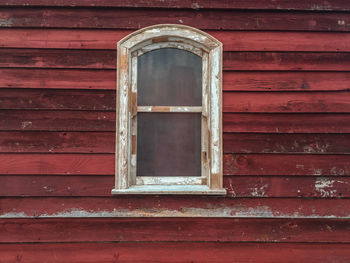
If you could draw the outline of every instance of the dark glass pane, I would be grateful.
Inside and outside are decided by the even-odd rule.
[[[138,113],[137,140],[137,176],[201,176],[201,115],[198,113]]]
[[[138,77],[137,81],[138,95],[138,106],[201,106],[202,100],[202,58],[190,52],[184,50],[172,48],[164,48],[148,52],[142,55],[138,59]]]

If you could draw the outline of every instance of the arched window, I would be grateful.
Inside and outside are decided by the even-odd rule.
[[[222,184],[222,122],[221,118],[222,92],[221,84],[222,74],[222,44],[210,35],[201,31],[187,26],[165,24],[148,27],[137,31],[118,41],[117,74],[116,176],[113,194],[225,194]]]

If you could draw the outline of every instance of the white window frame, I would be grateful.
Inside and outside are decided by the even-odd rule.
[[[115,163],[116,169],[115,186],[111,194],[210,194],[217,195],[226,193],[222,185],[223,170],[222,165],[222,43],[206,33],[188,26],[168,24],[163,24],[147,27],[134,32],[118,42],[117,55],[117,100],[116,110],[117,114],[116,127],[116,152]],[[196,112],[201,113],[202,117],[201,153],[201,176],[191,177],[168,177],[136,176],[137,124],[137,116],[138,112]],[[144,53],[161,48],[173,48],[184,49],[202,57],[202,106],[137,106],[137,58]]]

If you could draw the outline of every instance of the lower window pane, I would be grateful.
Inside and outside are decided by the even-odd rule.
[[[137,176],[201,176],[201,113],[138,113],[137,136]]]

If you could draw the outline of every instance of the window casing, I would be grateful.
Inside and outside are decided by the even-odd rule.
[[[117,77],[117,97],[116,148],[116,168],[115,187],[111,192],[115,194],[227,194],[222,187],[222,100],[221,96],[222,92],[221,84],[222,80],[222,44],[211,36],[199,30],[187,26],[166,24],[148,27],[137,31],[124,38],[118,42]],[[138,157],[138,141],[140,137],[138,133],[138,124],[143,125],[141,121],[142,113],[145,118],[160,116],[163,120],[165,116],[181,116],[200,115],[200,121],[200,174],[193,176],[171,176],[171,169],[166,172],[166,176],[153,175],[148,172],[146,176],[139,176],[137,163]],[[138,73],[140,64],[138,65],[140,57],[149,52],[156,51],[171,51],[178,50],[180,54],[184,52],[190,52],[201,59],[201,103],[171,106],[169,105],[149,103],[145,105],[138,104],[138,88],[140,79]],[[139,133],[144,131],[139,128]]]

